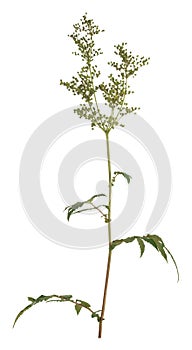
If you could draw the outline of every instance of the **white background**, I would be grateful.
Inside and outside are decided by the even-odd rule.
[[[141,349],[191,349],[192,286],[191,225],[191,80],[191,20],[190,1],[121,1],[82,0],[66,2],[57,0],[53,1],[18,1],[1,2],[0,14],[1,52],[0,78],[1,88],[1,184],[1,225],[0,266],[1,270],[0,307],[0,341],[2,349],[73,349],[77,347],[85,349],[101,349],[116,348],[137,350]],[[78,66],[74,58],[71,54],[72,46],[66,34],[71,33],[72,24],[78,21],[85,11],[106,31],[100,42],[109,59],[111,54],[113,44],[127,40],[130,48],[135,52],[151,57],[150,65],[140,73],[134,83],[136,92],[135,99],[142,109],[140,114],[151,124],[161,138],[167,150],[171,162],[173,177],[173,190],[169,209],[155,232],[163,237],[174,254],[180,268],[181,280],[177,285],[175,271],[171,261],[168,265],[148,246],[142,260],[138,258],[138,250],[136,246],[122,247],[115,251],[112,267],[103,333],[103,339],[97,340],[97,324],[84,310],[77,318],[71,305],[61,304],[42,304],[25,314],[19,321],[15,329],[11,329],[14,318],[18,311],[27,304],[27,296],[56,293],[61,294],[72,293],[75,297],[90,301],[94,309],[100,308],[106,263],[106,248],[86,251],[71,250],[52,243],[39,234],[27,219],[21,204],[18,186],[18,176],[20,159],[25,145],[32,132],[46,119],[60,110],[74,105],[80,101],[58,85],[60,78],[68,79],[75,73]]]

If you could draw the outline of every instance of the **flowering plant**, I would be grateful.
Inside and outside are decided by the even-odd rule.
[[[146,243],[150,244],[167,262],[169,254],[175,265],[179,279],[179,274],[177,266],[172,254],[165,245],[161,237],[154,234],[140,235],[114,240],[112,240],[111,227],[112,217],[111,213],[112,197],[112,188],[115,184],[117,176],[123,176],[128,185],[133,178],[128,174],[120,171],[116,171],[112,175],[110,152],[110,143],[109,136],[112,129],[119,125],[123,128],[122,118],[135,113],[138,107],[130,106],[126,100],[126,96],[133,93],[129,85],[130,78],[135,77],[140,68],[149,64],[149,58],[142,57],[135,55],[128,51],[126,42],[116,45],[114,53],[118,60],[108,62],[108,65],[113,68],[115,73],[110,73],[107,82],[101,81],[97,83],[101,73],[95,62],[96,57],[103,54],[101,48],[96,49],[94,37],[103,32],[94,22],[92,19],[88,19],[86,12],[77,24],[73,24],[74,32],[69,36],[74,42],[77,48],[72,54],[82,57],[83,65],[77,75],[72,77],[72,80],[68,82],[60,80],[60,85],[64,86],[75,95],[79,95],[82,99],[83,103],[73,111],[81,118],[84,118],[90,121],[92,129],[97,128],[101,129],[105,136],[108,168],[108,193],[95,194],[85,201],[75,203],[68,206],[64,209],[67,213],[67,220],[70,220],[71,216],[75,214],[91,210],[99,213],[107,226],[108,238],[108,257],[102,305],[101,310],[94,311],[88,302],[78,299],[74,299],[72,295],[58,295],[54,294],[49,296],[42,295],[36,299],[31,297],[27,299],[31,302],[17,316],[15,320],[14,325],[20,316],[28,309],[40,302],[69,302],[74,304],[77,316],[83,308],[89,311],[92,318],[96,318],[99,324],[99,330],[98,337],[101,338],[102,334],[102,328],[105,312],[108,284],[110,272],[112,253],[115,248],[123,243],[131,243],[135,241],[138,243],[140,250],[140,257],[144,254]],[[99,106],[97,98],[98,92],[102,95],[104,100],[110,111],[110,114],[103,113]],[[107,204],[95,204],[98,197],[102,198],[107,197]]]

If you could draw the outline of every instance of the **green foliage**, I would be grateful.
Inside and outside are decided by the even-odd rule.
[[[141,252],[140,256],[141,258],[145,250],[145,245],[143,241],[140,237],[137,237],[137,241],[140,247]]]
[[[162,238],[157,235],[151,235],[149,234],[145,236],[136,236],[128,237],[124,239],[120,239],[112,241],[110,248],[112,250],[119,245],[123,243],[130,243],[134,241],[135,239],[138,243],[140,248],[141,253],[140,256],[141,258],[145,250],[145,242],[149,243],[150,244],[161,254],[164,259],[168,262],[167,253],[169,254],[175,266],[177,272],[178,280],[179,282],[179,273],[177,265],[175,260],[173,256],[165,245],[162,239]]]
[[[88,199],[88,200],[80,202],[76,202],[76,203],[70,206],[67,206],[63,211],[68,210],[67,218],[68,222],[71,216],[71,215],[87,211],[91,210],[95,210],[99,211],[105,219],[106,221],[107,217],[107,214],[105,214],[101,211],[100,207],[108,208],[108,206],[107,205],[103,205],[95,206],[93,203],[93,201],[97,198],[103,196],[107,196],[104,194],[97,194],[99,195],[95,195]],[[78,210],[80,208],[88,204],[89,206],[89,207],[84,209]]]
[[[132,177],[126,173],[124,172],[116,171],[115,170],[114,175],[112,178],[112,183],[111,184],[113,187],[117,176],[120,175],[122,175],[127,181],[129,185],[131,178],[132,180]]]
[[[87,12],[80,20],[80,22],[73,25],[74,31],[69,37],[73,40],[78,50],[72,53],[75,55],[80,56],[84,64],[76,76],[73,76],[71,81],[67,82],[61,79],[59,84],[64,86],[75,95],[80,95],[84,103],[73,111],[81,118],[84,118],[90,120],[92,129],[97,126],[105,132],[109,132],[112,128],[113,130],[117,125],[124,126],[119,123],[121,118],[125,115],[135,112],[138,108],[136,107],[130,107],[125,100],[128,95],[133,93],[128,84],[128,79],[131,77],[135,77],[139,69],[149,63],[149,58],[141,57],[138,55],[133,55],[132,52],[127,50],[127,43],[125,42],[114,46],[115,49],[114,54],[117,56],[119,61],[112,61],[108,62],[108,65],[115,69],[115,73],[110,73],[108,77],[108,82],[101,82],[96,84],[96,80],[100,77],[101,73],[94,61],[97,56],[103,54],[101,48],[95,49],[95,36],[103,32],[94,22],[93,19],[88,19]],[[98,106],[96,94],[100,91],[106,103],[111,110],[110,115],[102,114]]]
[[[77,313],[77,316],[79,314],[82,308],[82,305],[76,304],[75,307],[75,309]]]
[[[31,303],[28,305],[18,313],[13,324],[13,327],[15,327],[15,325],[18,320],[25,312],[26,311],[35,305],[41,302],[69,302],[75,305],[75,309],[78,316],[82,308],[86,309],[87,310],[91,313],[91,316],[92,318],[97,317],[97,320],[99,320],[99,317],[98,312],[101,310],[97,311],[93,311],[90,304],[82,300],[78,299],[74,300],[72,299],[72,295],[58,295],[54,294],[49,296],[42,295],[37,298],[28,297],[28,299]]]
[[[92,313],[91,317],[94,318],[96,317],[98,322],[100,322],[101,318],[102,317],[98,314],[103,310],[99,310],[97,311]]]
[[[75,301],[80,302],[80,304],[86,308],[88,308],[92,306],[88,303],[84,301],[78,299]]]

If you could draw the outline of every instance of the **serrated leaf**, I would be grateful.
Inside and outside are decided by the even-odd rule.
[[[129,185],[131,178],[132,180],[132,177],[126,173],[124,172],[116,171],[114,172],[115,176],[122,175],[127,181]]]
[[[149,243],[157,250],[158,250],[156,243],[150,238],[146,236],[143,236],[143,240]]]
[[[145,245],[142,239],[138,237],[137,236],[137,240],[140,247],[140,250],[141,252],[140,256],[141,258],[145,250]]]
[[[164,249],[164,244],[162,240],[159,236],[155,235],[148,235],[150,238],[151,239],[154,241],[157,247],[157,248],[165,260],[168,261],[167,259],[167,255]]]
[[[77,316],[79,314],[82,308],[82,306],[78,304],[76,304],[75,307],[75,309],[77,313]]]

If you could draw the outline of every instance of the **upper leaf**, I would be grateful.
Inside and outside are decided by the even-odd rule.
[[[127,181],[129,185],[131,178],[132,180],[132,177],[126,173],[124,172],[116,171],[115,170],[114,175],[112,179],[112,186],[113,186],[117,176],[120,175],[122,175]]]
[[[91,204],[94,200],[95,199],[102,196],[106,196],[106,195],[102,193],[103,194],[98,194],[93,196],[87,200],[85,201],[80,202],[76,202],[76,203],[70,206],[65,207],[64,211],[67,210],[68,210],[67,218],[68,222],[72,214],[81,213],[79,212],[85,211],[90,209],[91,211],[92,209],[92,207],[87,209],[83,209],[78,211],[76,210],[80,208],[84,205],[87,204]]]

